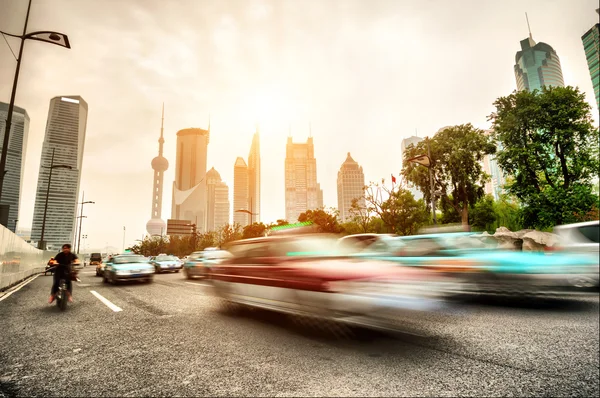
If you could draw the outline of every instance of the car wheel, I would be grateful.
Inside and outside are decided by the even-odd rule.
[[[175,270],[176,273],[179,273],[180,271],[180,269]]]
[[[158,274],[162,273],[161,272],[160,268],[156,267],[155,269],[155,273]]]
[[[189,280],[193,279],[192,276],[188,270],[184,270],[184,273],[187,279],[191,279]]]
[[[105,274],[103,276],[102,274],[103,282],[104,283],[108,283],[108,280]]]

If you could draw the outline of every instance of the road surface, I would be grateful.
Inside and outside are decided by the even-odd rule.
[[[495,304],[466,304],[443,316],[431,314],[411,319],[409,333],[390,335],[371,334],[368,338],[341,338],[297,326],[286,317],[262,311],[238,313],[223,310],[220,300],[211,296],[201,280],[188,282],[181,273],[156,275],[153,284],[106,285],[87,268],[80,274],[82,281],[74,286],[75,302],[64,312],[47,303],[52,277],[41,275],[0,302],[0,396],[386,396],[540,396],[599,396],[599,295],[558,302],[541,308],[506,307]]]

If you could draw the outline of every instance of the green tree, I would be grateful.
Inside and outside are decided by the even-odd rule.
[[[517,231],[523,229],[522,214],[522,210],[516,200],[512,198],[507,194],[503,194],[499,200],[494,202],[494,211],[496,215],[496,220],[492,229],[493,231],[499,227],[505,227],[512,231]]]
[[[218,246],[223,246],[230,242],[242,239],[242,229],[240,224],[236,223],[234,224],[227,224],[221,227],[217,233],[217,240]]]
[[[265,233],[269,227],[261,222],[259,223],[254,223],[250,225],[248,225],[243,228],[242,239],[245,239],[261,237],[265,236]]]
[[[469,214],[470,219],[469,224],[477,230],[486,230],[491,232],[497,217],[494,200],[491,195],[486,195],[471,207]]]
[[[369,211],[375,213],[389,232],[401,235],[411,235],[417,232],[419,228],[427,223],[428,217],[427,209],[423,200],[416,200],[411,192],[403,187],[399,184],[391,189],[385,187],[385,179],[379,184],[371,183],[365,190]]]
[[[432,162],[431,166],[434,176],[434,184],[435,190],[440,192],[441,200],[453,207],[457,213],[461,215],[462,224],[468,224],[468,217],[469,207],[476,203],[484,194],[484,185],[489,176],[483,172],[481,162],[485,155],[495,153],[495,146],[490,138],[482,130],[475,128],[470,124],[465,124],[445,128],[436,133],[432,139],[427,139],[407,148],[404,154],[404,165],[402,174],[406,180],[415,184],[424,194],[425,201],[429,204],[431,199],[431,189],[429,175],[427,168],[407,161],[409,159],[421,155],[428,154],[428,143]]]
[[[195,249],[198,250],[203,250],[207,248],[208,247],[213,247],[218,245],[218,233],[214,231],[210,231],[202,234],[199,234],[198,237]]]
[[[351,205],[349,211],[351,217],[351,221],[356,224],[359,228],[360,233],[364,233],[368,232],[370,222],[372,217],[366,204],[362,204],[361,201],[362,198],[356,198],[351,201]]]
[[[318,227],[319,232],[326,233],[338,233],[342,232],[342,228],[339,222],[337,214],[337,210],[331,210],[327,211],[324,209],[318,209],[314,210],[308,210],[302,213],[298,217],[298,222],[305,222],[309,221]]]
[[[548,228],[554,225],[568,223],[577,221],[576,214],[585,213],[598,204],[598,196],[593,193],[593,177],[597,176],[599,167],[598,148],[599,132],[592,124],[591,108],[578,88],[568,87],[543,87],[541,91],[519,91],[505,97],[498,98],[494,103],[496,110],[490,117],[493,123],[494,136],[500,145],[500,149],[497,154],[498,163],[504,171],[514,177],[513,182],[506,185],[508,192],[516,196],[523,204],[523,221],[526,227]]]

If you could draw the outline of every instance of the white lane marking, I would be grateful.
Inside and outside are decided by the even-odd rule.
[[[2,296],[0,297],[0,301],[2,301],[7,298],[11,295],[19,290],[23,287],[37,278],[40,274],[36,274],[31,278],[24,281],[19,284],[14,288],[10,291],[6,293]]]
[[[124,311],[119,307],[117,306],[101,295],[95,291],[89,291],[97,298],[108,307],[115,312],[117,312]]]
[[[189,282],[184,282],[184,283],[192,285],[201,286],[206,286],[210,287],[213,285],[203,283]]]

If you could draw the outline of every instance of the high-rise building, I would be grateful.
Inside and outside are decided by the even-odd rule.
[[[402,167],[404,167],[404,158],[407,148],[411,145],[415,146],[424,139],[417,136],[411,136],[406,138],[401,141],[401,151]],[[412,193],[416,200],[423,199],[423,194],[413,183],[407,182],[405,187]]]
[[[16,233],[22,187],[22,178],[24,170],[25,158],[25,152],[27,143],[30,119],[25,109],[14,106],[6,163],[6,171],[2,195],[2,204],[9,206],[8,213],[8,221],[7,228]],[[2,147],[9,105],[0,101],[0,152]]]
[[[195,225],[198,232],[205,232],[207,200],[206,191],[207,151],[210,134],[210,124],[208,129],[192,128],[180,130],[177,134],[177,139],[175,180],[173,184],[173,195],[171,219],[186,220]]]
[[[484,172],[490,176],[490,180],[485,183],[484,190],[485,193],[493,196],[495,200],[499,200],[501,195],[504,193],[504,186],[506,182],[505,176],[497,161],[496,156],[492,154],[493,155],[485,155],[481,162],[482,167]],[[484,133],[489,136],[492,132],[492,130],[485,130]]]
[[[598,109],[600,109],[600,31],[600,24],[598,22],[582,36],[582,40],[589,70],[591,77]],[[596,9],[596,12],[600,14],[600,9]]]
[[[223,226],[229,224],[230,212],[229,189],[225,182],[223,182],[219,173],[213,167],[206,173],[207,189],[207,194],[208,198],[207,205],[207,222],[206,231],[216,231]]]
[[[234,184],[233,207],[234,214],[233,217],[234,223],[239,223],[242,227],[250,224],[252,216],[246,212],[249,211],[249,177],[248,166],[242,157],[238,157],[235,162],[234,167]],[[239,210],[245,210],[242,212]]]
[[[288,137],[286,148],[285,171],[285,188],[286,218],[289,222],[295,222],[300,214],[308,210],[318,209],[323,207],[323,194],[319,184],[317,182],[316,160],[314,156],[314,149],[313,138],[309,137],[306,143],[293,143],[292,137]]]
[[[527,90],[532,91],[539,90],[544,86],[564,86],[564,83],[560,60],[555,50],[549,45],[543,42],[537,43],[532,38],[531,31],[529,31],[529,37],[520,42],[521,50],[516,53],[514,70],[516,78],[518,91]]]
[[[63,96],[53,98],[50,102],[49,111],[41,158],[34,211],[32,234],[32,239],[38,242],[41,238],[41,234],[49,175],[49,170],[54,152],[53,166],[61,165],[70,166],[72,169],[62,168],[57,168],[52,171],[52,177],[50,189],[44,234],[44,240],[49,248],[55,249],[63,244],[74,240],[76,217],[85,142],[88,110],[88,104],[79,96]]]
[[[362,209],[366,208],[364,190],[365,184],[364,175],[362,167],[352,158],[349,152],[345,161],[338,172],[337,181],[338,208],[340,215],[340,219],[344,222],[350,221],[355,215],[351,212],[352,203],[355,199],[358,200],[358,206]]]
[[[249,176],[248,180],[249,188],[249,209],[253,214],[253,222],[260,222],[261,185],[261,169],[260,146],[260,139],[258,129],[255,134],[254,134],[248,158],[248,170]]]
[[[162,201],[163,187],[164,173],[168,168],[169,164],[167,159],[163,155],[164,137],[163,139],[164,127],[164,104],[163,106],[162,113],[160,137],[158,141],[159,145],[159,152],[157,157],[153,158],[151,164],[154,171],[151,218],[146,225],[147,232],[151,235],[163,235],[166,231],[166,222],[161,218],[162,208]]]

